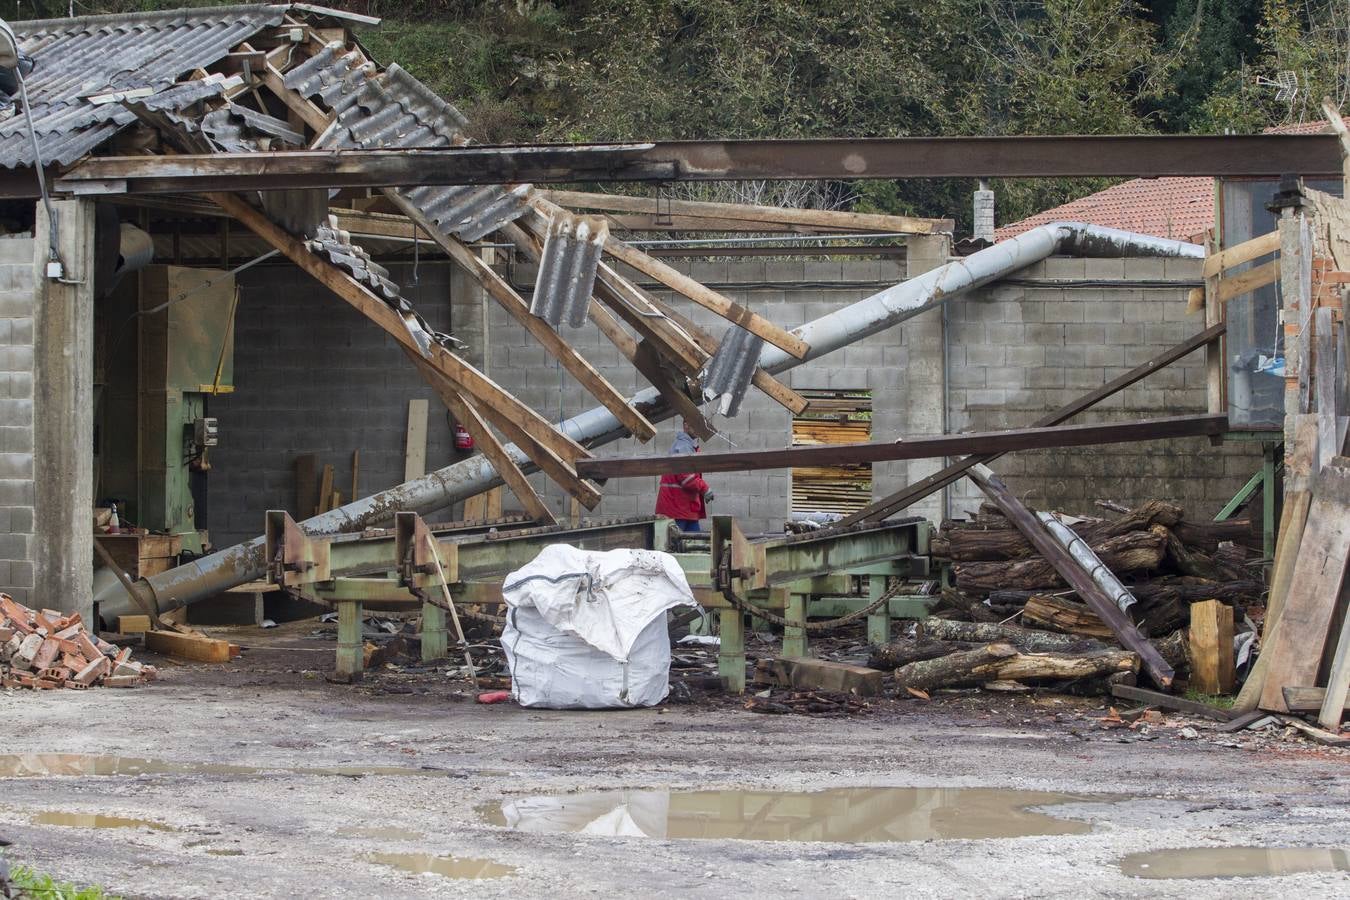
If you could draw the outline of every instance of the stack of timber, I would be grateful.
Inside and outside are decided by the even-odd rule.
[[[1132,509],[1100,503],[1116,515],[1081,517],[1057,515],[1136,599],[1116,622],[1106,621],[1064,580],[1064,561],[1045,558],[999,505],[985,504],[966,520],[944,522],[931,544],[935,561],[951,564],[952,585],[931,617],[920,622],[917,636],[876,649],[869,664],[894,671],[898,687],[917,692],[942,687],[990,686],[1003,689],[1033,685],[1107,694],[1115,685],[1133,686],[1144,668],[1158,684],[1177,691],[1184,683],[1209,695],[1233,691],[1235,639],[1251,640],[1249,622],[1262,616],[1265,591],[1257,557],[1260,538],[1248,521],[1210,522],[1188,520],[1181,506],[1155,499]],[[1153,673],[1169,670],[1186,679],[1165,686]]]
[[[865,391],[802,390],[801,394],[809,403],[807,409],[795,415],[792,424],[792,445],[796,447],[864,443],[871,440],[871,394]],[[792,512],[847,514],[861,509],[871,501],[872,475],[870,464],[796,467],[792,469]]]
[[[155,679],[157,675],[156,667],[131,661],[131,647],[120,648],[89,632],[78,613],[64,615],[51,609],[34,610],[15,601],[7,595],[0,593],[0,685],[7,689],[64,689],[82,690],[92,686],[133,687]]]

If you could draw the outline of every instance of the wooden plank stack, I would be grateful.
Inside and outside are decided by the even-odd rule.
[[[793,447],[861,443],[871,440],[871,396],[865,391],[803,390],[801,394],[809,400],[809,409],[793,417],[792,442]],[[821,512],[846,514],[864,508],[872,500],[872,478],[871,465],[856,465],[796,467],[792,470],[792,512]]]
[[[9,689],[64,689],[82,690],[92,686],[134,687],[157,678],[156,667],[131,661],[131,648],[119,648],[87,630],[79,614],[64,615],[50,609],[32,610],[0,592],[0,686]]]

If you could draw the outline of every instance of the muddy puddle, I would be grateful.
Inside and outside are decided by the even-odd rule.
[[[1128,876],[1151,879],[1210,879],[1252,877],[1266,877],[1315,872],[1350,872],[1350,849],[1304,848],[1215,847],[1174,849],[1131,854],[1120,861],[1120,870]]]
[[[395,868],[414,874],[425,874],[430,873],[453,879],[494,879],[516,874],[519,869],[489,860],[409,853],[373,853],[362,857],[368,861]]]
[[[387,766],[263,767],[208,763],[179,763],[120,756],[54,753],[0,755],[0,777],[107,776],[130,776],[168,774],[220,775],[248,776],[275,773],[345,777],[388,776],[413,777],[455,775],[445,770]]]
[[[42,825],[99,829],[132,829],[147,828],[158,831],[171,832],[179,829],[151,820],[115,816],[111,815],[48,811],[33,814],[29,819],[33,824]]]
[[[1045,792],[971,788],[908,788],[882,787],[837,789],[808,792],[732,790],[686,791],[640,790],[519,798],[481,806],[478,813],[489,823],[528,832],[558,832],[671,839],[728,839],[813,842],[897,842],[942,839],[983,839],[1025,836],[1082,834],[1091,831],[1091,823],[1056,817],[1032,808],[1078,802],[1099,802],[1115,798]]]

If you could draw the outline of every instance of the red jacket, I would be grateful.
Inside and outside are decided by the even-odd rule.
[[[700,520],[707,517],[704,494],[709,488],[699,472],[688,473],[666,474],[661,477],[655,511],[656,515],[685,520]]]

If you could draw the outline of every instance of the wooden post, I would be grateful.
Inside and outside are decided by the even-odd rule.
[[[889,601],[867,616],[867,639],[869,644],[873,646],[883,646],[890,642],[890,618]],[[869,574],[868,579],[868,604],[876,602],[886,590],[886,576],[877,574]]]
[[[1201,693],[1212,695],[1231,693],[1234,687],[1235,675],[1233,648],[1233,608],[1215,599],[1191,604],[1189,637],[1191,668],[1190,686]]]
[[[784,617],[793,625],[785,626],[783,640],[783,657],[804,657],[808,655],[808,640],[805,626],[807,615],[807,606],[808,594],[785,588],[770,588],[771,600],[780,600],[785,611]],[[777,602],[771,602],[770,606],[779,606]]]
[[[732,607],[719,609],[719,629],[720,641],[718,663],[718,671],[726,686],[727,691],[734,693],[743,693],[745,689],[746,673],[745,639],[743,615],[739,609]]]
[[[362,629],[363,609],[360,601],[339,600],[337,604],[338,608],[338,640],[335,670],[335,680],[349,683],[362,680],[364,668],[364,643]]]
[[[428,400],[421,398],[408,400],[408,419],[405,443],[405,466],[404,481],[410,481],[425,474],[428,419]]]
[[[448,651],[448,635],[446,610],[425,600],[422,604],[421,640],[421,658],[424,662],[447,657]]]

